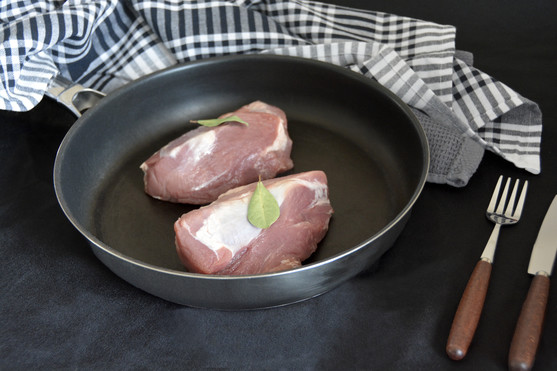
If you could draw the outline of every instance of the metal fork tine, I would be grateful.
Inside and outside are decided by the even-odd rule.
[[[494,212],[495,210],[496,205],[499,192],[503,177],[502,174],[499,178],[493,193],[489,204],[487,210],[489,212]]]
[[[513,208],[515,207],[515,203],[516,195],[518,190],[519,182],[521,182],[517,179],[514,186],[510,197],[508,201],[506,211],[505,209],[504,215],[508,217],[512,217]]]
[[[517,206],[513,215],[513,218],[518,219],[522,216],[521,215],[525,201],[527,191],[528,187],[528,181],[525,181]]]
[[[505,204],[505,200],[506,200],[509,187],[511,178],[509,178],[506,183],[497,208],[496,213],[501,214],[503,214]]]

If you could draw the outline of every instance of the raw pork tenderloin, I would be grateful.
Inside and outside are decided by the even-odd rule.
[[[221,118],[236,115],[249,124],[249,126],[236,122],[228,122],[216,127],[200,127],[188,132],[164,146],[141,165],[144,174],[145,192],[155,198],[172,202],[194,204],[206,204],[216,200],[218,196],[230,189],[256,181],[260,175],[262,179],[269,179],[294,167],[290,156],[292,143],[287,130],[287,120],[284,112],[278,108],[259,101],[256,101],[237,110],[220,116]]]
[[[327,177],[323,171],[312,171],[263,181],[265,186],[277,200],[280,207],[280,217],[268,229],[260,229],[250,224],[247,218],[248,204],[257,183],[233,189],[222,195],[213,203],[182,215],[175,223],[176,247],[180,260],[190,272],[224,275],[244,275],[280,271],[297,267],[315,251],[318,243],[325,236],[333,210],[328,197]]]

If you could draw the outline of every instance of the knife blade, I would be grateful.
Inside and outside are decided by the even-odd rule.
[[[550,276],[552,271],[557,251],[557,196],[555,196],[545,216],[533,248],[527,273],[534,275],[526,298],[522,307],[512,340],[509,355],[509,370],[530,370],[533,366],[537,349],[541,335],[549,293]]]

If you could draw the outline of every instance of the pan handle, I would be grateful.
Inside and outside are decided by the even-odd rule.
[[[105,94],[96,90],[83,87],[82,85],[75,83],[58,74],[52,78],[45,93],[46,95],[67,107],[69,109],[79,118],[83,112],[97,104],[99,100],[105,96]]]

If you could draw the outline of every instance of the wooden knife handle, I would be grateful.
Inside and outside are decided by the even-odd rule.
[[[452,324],[446,347],[446,351],[449,357],[454,360],[460,360],[465,357],[477,327],[484,304],[492,268],[492,264],[481,259],[476,265],[471,275],[461,299]]]
[[[530,370],[533,366],[537,349],[541,335],[549,292],[550,281],[548,276],[539,274],[534,277],[530,286],[527,297],[523,305],[516,327],[511,344],[509,355],[509,367],[511,371],[520,370]]]

